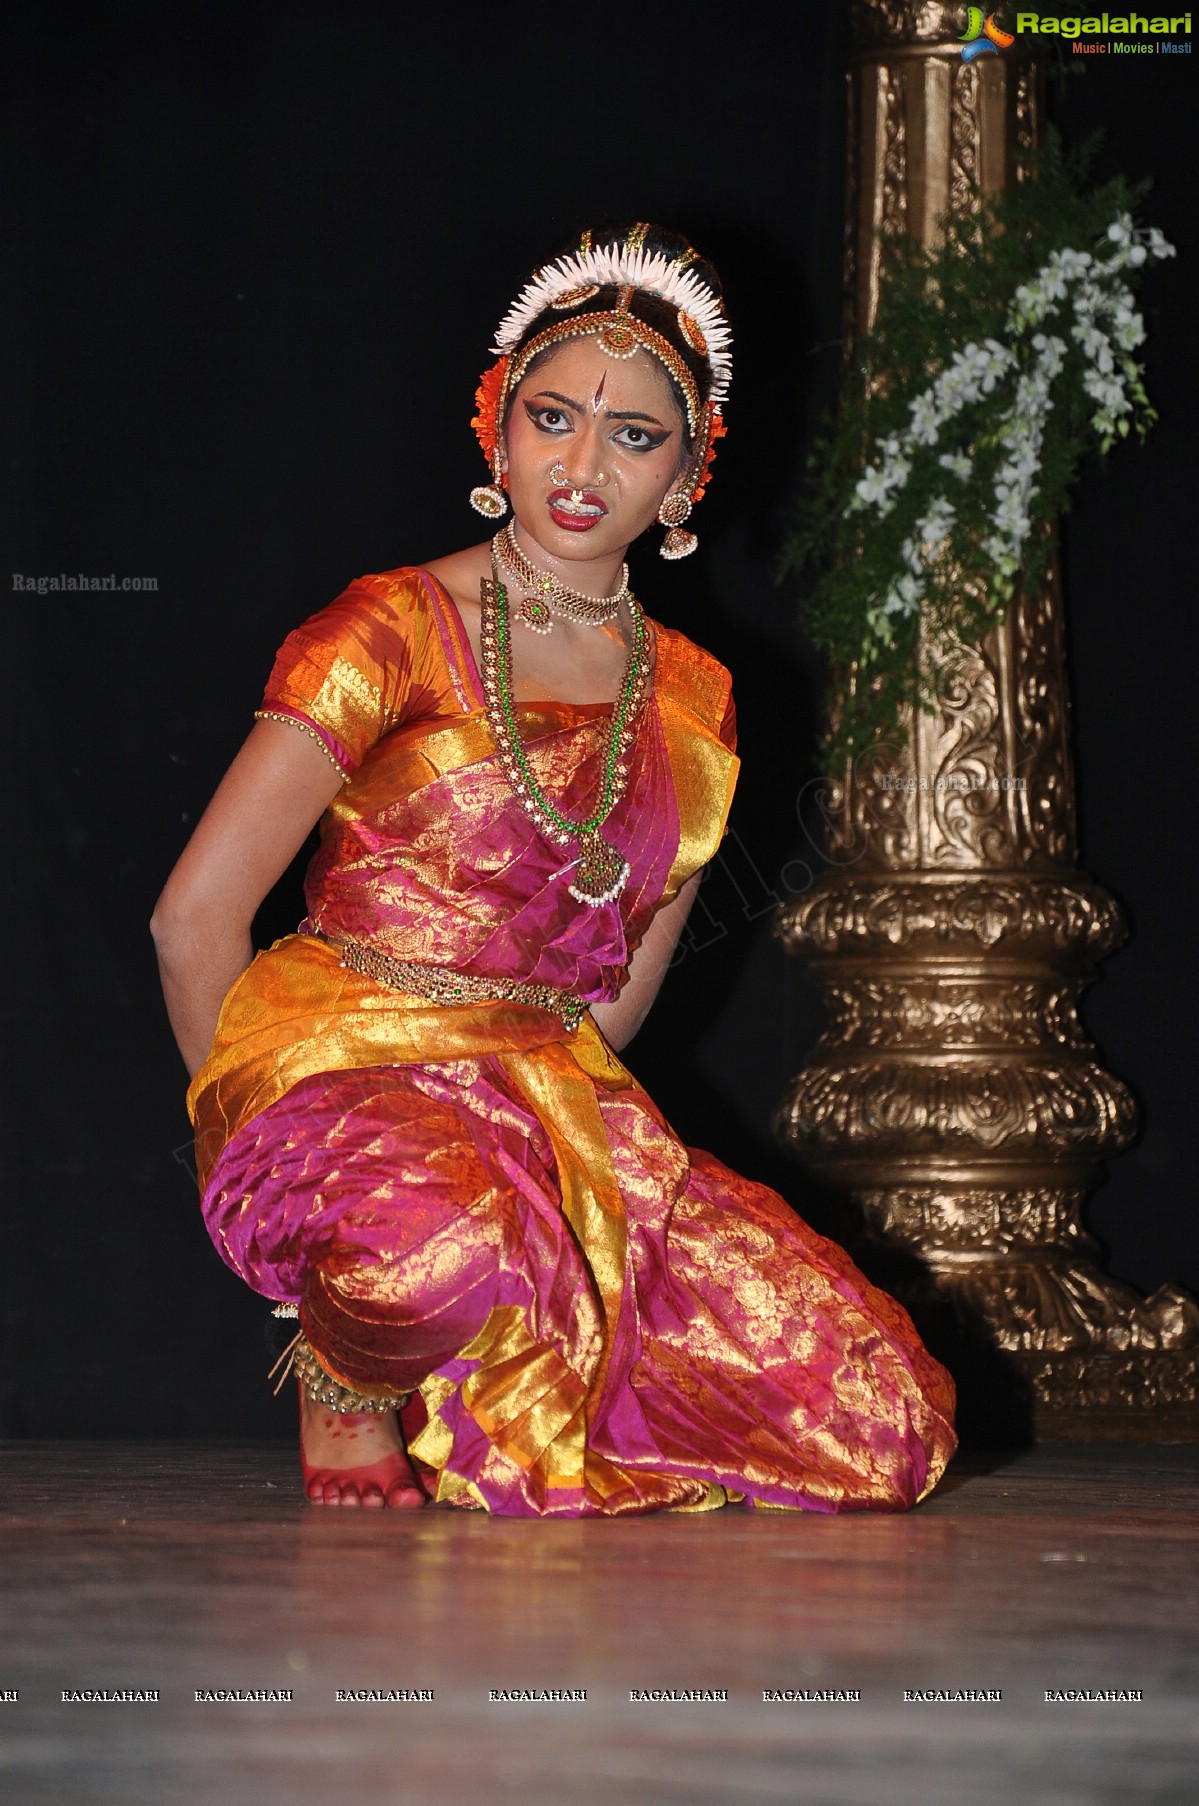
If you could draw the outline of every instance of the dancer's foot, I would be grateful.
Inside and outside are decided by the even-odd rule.
[[[310,1399],[301,1388],[301,1462],[306,1496],[312,1504],[371,1508],[418,1509],[428,1502],[410,1466],[395,1413],[336,1413]]]

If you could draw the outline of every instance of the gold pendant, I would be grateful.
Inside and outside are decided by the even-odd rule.
[[[629,874],[629,864],[617,849],[594,830],[580,839],[580,855],[568,888],[571,895],[579,901],[594,905],[613,901],[623,889]]]
[[[544,601],[535,596],[526,594],[522,599],[517,610],[517,618],[527,627],[540,634],[547,634],[552,631],[553,625],[549,609]]]

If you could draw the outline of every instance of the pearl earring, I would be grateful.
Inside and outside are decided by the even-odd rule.
[[[668,528],[659,552],[661,557],[667,560],[678,560],[694,552],[698,544],[698,536],[682,527],[692,512],[692,498],[684,491],[678,491],[664,498],[657,515],[658,523]]]

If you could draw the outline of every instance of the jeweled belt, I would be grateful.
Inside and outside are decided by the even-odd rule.
[[[588,1006],[577,995],[546,984],[497,977],[489,978],[393,957],[370,944],[346,938],[321,935],[339,953],[341,964],[392,988],[414,994],[444,1006],[507,1000],[555,1013],[570,1030],[576,1028]]]

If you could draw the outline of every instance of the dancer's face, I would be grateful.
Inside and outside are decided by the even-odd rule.
[[[663,498],[678,486],[688,466],[684,420],[669,380],[655,358],[641,349],[628,359],[613,359],[592,338],[580,337],[557,348],[520,382],[509,413],[504,437],[509,498],[520,529],[553,557],[572,561],[618,555],[654,521]]]

